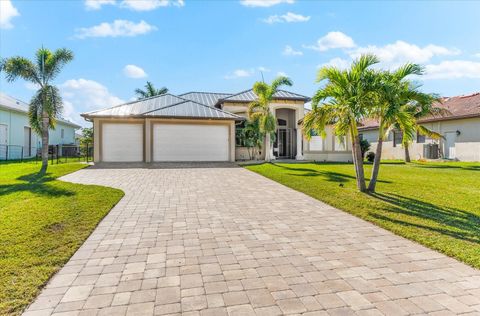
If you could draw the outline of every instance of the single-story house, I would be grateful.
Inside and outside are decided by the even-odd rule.
[[[257,99],[255,93],[251,89],[236,93],[191,92],[178,95],[166,94],[123,104],[113,107],[81,114],[87,120],[93,122],[94,132],[94,162],[151,162],[174,161],[232,161],[249,159],[247,149],[243,147],[236,136],[236,131],[241,129],[247,116],[247,108],[249,103]],[[315,135],[308,143],[304,137],[299,123],[304,115],[304,106],[310,99],[305,96],[280,89],[275,95],[270,109],[277,119],[276,140],[272,150],[274,156],[280,159],[305,159],[343,161],[351,160],[351,154],[348,145],[338,144],[330,131],[326,139]],[[265,155],[262,149],[259,158]]]
[[[28,104],[5,94],[0,92],[0,160],[11,159],[15,159],[26,158],[33,157],[41,147],[41,137],[34,132],[30,126],[28,116]],[[49,130],[49,145],[63,145],[75,143],[75,132],[80,126],[66,120],[58,118],[55,130]]]
[[[444,136],[441,140],[430,139],[420,134],[418,134],[409,149],[411,159],[434,158],[442,158],[463,161],[480,161],[480,93],[474,93],[474,94],[444,98],[441,103],[434,105],[448,110],[444,114],[435,116],[428,116],[419,120],[420,124]],[[404,159],[405,154],[404,149],[401,144],[403,135],[400,131],[393,130],[389,134],[387,139],[384,143],[382,149],[382,158],[387,159]],[[363,126],[359,128],[362,138],[367,140],[371,145],[370,151],[375,152],[378,138],[378,125],[376,121],[369,120]]]

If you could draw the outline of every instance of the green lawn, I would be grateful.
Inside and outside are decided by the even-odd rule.
[[[447,254],[480,269],[480,163],[404,163],[382,163],[376,195],[361,194],[356,190],[353,165],[349,164],[320,163],[272,164],[251,165],[246,168],[285,185],[373,223],[400,235]],[[371,167],[369,164],[366,168],[366,174],[370,175]]]
[[[0,163],[0,315],[18,315],[36,296],[41,288],[55,272],[63,266],[89,235],[99,222],[120,199],[124,194],[120,190],[98,186],[74,184],[56,180],[57,177],[76,171],[87,165],[78,163],[69,163],[49,166],[47,174],[41,178],[37,174],[41,163],[25,162],[23,163]]]

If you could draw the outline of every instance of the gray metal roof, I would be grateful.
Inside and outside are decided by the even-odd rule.
[[[211,119],[230,119],[241,120],[245,119],[240,116],[207,105],[192,101],[184,101],[184,102],[175,104],[152,111],[144,114],[146,116],[188,118]]]
[[[94,111],[82,114],[83,116],[88,117],[107,116],[105,117],[116,116],[131,116],[140,115],[144,113],[148,112],[177,103],[184,102],[185,100],[171,94],[162,95],[144,99],[123,104],[113,107]]]
[[[220,100],[216,103],[221,103],[226,101],[235,102],[251,102],[257,100],[257,96],[252,89],[247,90],[234,95],[229,96]],[[310,98],[302,95],[287,91],[283,90],[279,90],[273,95],[274,99],[281,99],[298,100],[309,101]]]
[[[234,94],[228,93],[222,93],[202,92],[190,92],[178,95],[182,98],[186,99],[200,103],[210,106],[214,106],[218,101],[219,100],[230,96]]]
[[[169,94],[162,95],[123,104],[113,107],[82,114],[84,118],[101,117],[173,117],[186,118],[209,119],[230,119],[241,120],[243,118],[234,114],[198,102],[192,101]]]

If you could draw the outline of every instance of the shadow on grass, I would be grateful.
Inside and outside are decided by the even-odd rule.
[[[413,223],[398,219],[391,218],[387,215],[383,215],[376,213],[372,213],[371,216],[377,219],[387,221],[404,226],[411,226],[450,236],[454,238],[475,243],[480,243],[480,217],[470,212],[455,208],[443,207],[430,203],[394,194],[373,193],[372,196],[385,202],[389,205],[384,209],[388,212],[395,213],[432,221],[441,226],[439,227],[434,227],[423,224]]]
[[[415,167],[423,168],[428,169],[460,169],[468,171],[480,171],[480,165],[437,165],[419,164],[415,164]]]
[[[342,173],[329,171],[319,170],[308,168],[296,167],[292,167],[271,163],[275,166],[286,170],[302,172],[298,174],[294,173],[288,173],[288,175],[306,177],[315,177],[319,176],[324,177],[326,181],[340,183],[345,183],[356,179],[355,176],[350,175]],[[388,183],[392,183],[391,181],[381,180],[377,180],[377,182]]]
[[[23,182],[17,183],[4,185],[0,185],[0,195],[6,195],[14,193],[27,191],[36,194],[55,197],[62,196],[70,196],[75,195],[75,192],[53,186],[48,183],[56,179],[50,173],[44,174],[34,173],[29,174],[21,176],[15,179]]]

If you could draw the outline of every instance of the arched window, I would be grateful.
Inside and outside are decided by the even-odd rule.
[[[277,119],[277,122],[278,126],[287,126],[287,121],[283,119]]]

